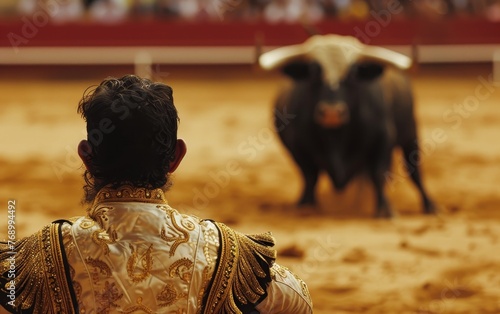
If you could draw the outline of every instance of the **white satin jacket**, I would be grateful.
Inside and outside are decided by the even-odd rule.
[[[274,263],[275,252],[271,247],[274,241],[270,234],[254,235],[249,236],[241,234],[222,224],[179,213],[168,205],[161,189],[149,190],[125,186],[119,189],[104,189],[99,192],[87,216],[74,218],[71,222],[62,222],[58,227],[44,228],[45,237],[42,232],[19,244],[27,260],[35,258],[20,269],[28,275],[19,284],[27,286],[43,284],[48,291],[34,296],[20,295],[19,300],[24,300],[25,307],[33,306],[34,313],[46,313],[44,307],[53,307],[67,313],[248,313],[312,313],[312,304],[306,284],[287,269]],[[7,256],[0,251],[0,275],[8,268]],[[44,268],[43,264],[35,261],[50,259],[56,268]],[[31,242],[40,241],[42,249],[40,254]],[[35,275],[45,270],[45,276]],[[60,248],[55,244],[60,241]]]

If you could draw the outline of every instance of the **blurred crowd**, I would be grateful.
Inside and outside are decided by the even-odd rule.
[[[404,17],[424,17],[445,18],[451,16],[476,16],[495,21],[500,21],[500,0],[0,0],[0,12],[4,15],[32,15],[41,10],[48,12],[53,20],[60,21],[83,19],[88,19],[106,22],[112,22],[134,17],[159,17],[167,19],[188,20],[228,20],[235,19],[252,21],[257,20],[264,20],[270,23],[292,23],[302,21],[313,23],[325,19],[366,19],[375,13],[392,8]]]

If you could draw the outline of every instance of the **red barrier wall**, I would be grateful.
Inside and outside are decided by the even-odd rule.
[[[262,38],[262,45],[277,46],[298,43],[310,36],[300,24],[282,24],[272,25],[260,22],[252,23],[245,22],[213,23],[200,22],[194,23],[159,20],[129,20],[119,24],[107,25],[85,22],[57,25],[25,18],[22,20],[0,21],[0,46],[6,47],[12,45],[12,41],[16,41],[19,47],[54,46],[249,46],[256,44],[256,38]],[[376,20],[352,22],[326,21],[314,26],[322,33],[333,33],[356,36],[366,43],[379,45],[438,44],[500,44],[500,24],[477,19],[446,19],[437,21],[407,20],[392,20],[385,26]]]

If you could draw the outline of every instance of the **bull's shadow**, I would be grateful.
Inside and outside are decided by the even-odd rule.
[[[424,213],[435,213],[435,208],[423,186],[419,167],[420,161],[416,122],[414,115],[412,89],[408,75],[401,68],[410,66],[404,56],[383,50],[370,50],[370,59],[364,60],[359,50],[364,46],[349,36],[347,46],[342,44],[343,36],[322,38],[317,37],[304,48],[299,46],[287,47],[261,56],[261,64],[268,68],[280,68],[292,81],[291,87],[280,93],[275,103],[275,128],[282,142],[301,171],[304,184],[303,192],[298,202],[299,206],[311,207],[317,204],[316,189],[320,173],[326,173],[337,191],[343,191],[352,180],[362,175],[367,176],[373,185],[377,217],[392,217],[393,213],[385,192],[385,183],[390,174],[393,150],[397,147],[401,148],[409,176],[420,194]],[[353,57],[345,52],[350,45],[356,45]],[[333,58],[341,59],[344,63],[339,65]]]

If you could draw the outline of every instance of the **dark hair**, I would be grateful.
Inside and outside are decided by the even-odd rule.
[[[91,202],[99,190],[106,185],[117,186],[123,184],[130,184],[137,187],[156,188],[166,188],[168,180],[169,163],[174,159],[179,119],[173,101],[172,87],[133,75],[128,75],[121,78],[108,78],[94,89],[87,90],[78,106],[78,111],[87,122],[87,139],[93,150],[89,157],[88,168],[83,175],[86,183],[84,187],[86,202]]]

